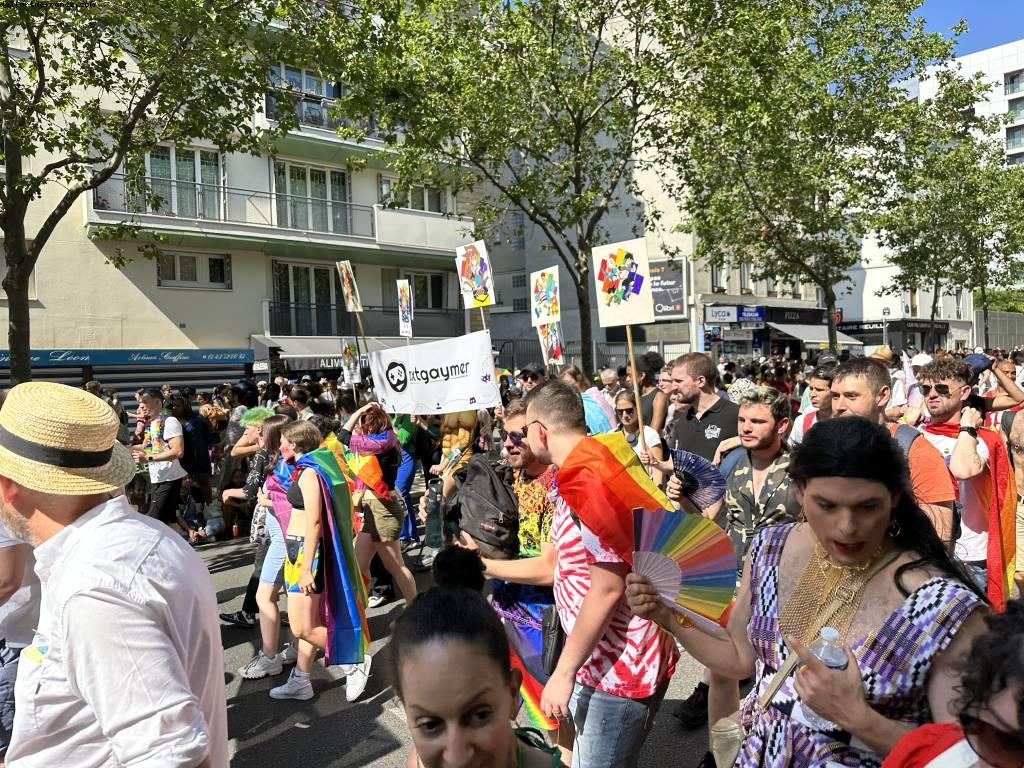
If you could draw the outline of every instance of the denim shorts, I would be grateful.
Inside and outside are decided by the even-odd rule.
[[[652,696],[642,699],[631,699],[614,695],[576,683],[569,704],[576,730],[572,768],[635,768],[641,749],[653,725],[654,720],[668,687],[666,680]]]
[[[283,569],[286,553],[284,537],[278,522],[273,514],[268,514],[266,518],[266,529],[270,541],[261,570],[259,581],[263,584],[283,584]]]

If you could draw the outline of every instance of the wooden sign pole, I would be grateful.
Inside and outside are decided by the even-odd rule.
[[[633,385],[636,413],[639,425],[639,444],[643,453],[648,453],[648,447],[646,443],[644,432],[645,428],[641,405],[641,398],[639,381],[635,361],[633,342],[631,329],[631,325],[626,325],[627,344],[631,375]],[[649,474],[652,470],[648,468]]]
[[[488,329],[485,312],[483,307],[479,307],[481,317],[484,331]]]

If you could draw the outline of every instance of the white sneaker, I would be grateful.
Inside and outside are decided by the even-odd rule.
[[[277,656],[277,658],[282,665],[292,665],[296,663],[298,653],[296,644],[286,643],[281,651]]]
[[[270,698],[279,699],[309,700],[314,697],[314,691],[308,676],[302,679],[297,678],[295,670],[293,670],[285,684],[271,689],[269,692]]]
[[[281,661],[277,656],[271,657],[265,656],[261,650],[253,659],[239,670],[239,674],[242,678],[253,680],[280,674],[283,669]]]
[[[372,657],[367,653],[362,664],[346,666],[346,698],[349,703],[355,702],[363,693],[367,685],[371,667]]]

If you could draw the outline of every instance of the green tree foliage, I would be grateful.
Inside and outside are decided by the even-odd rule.
[[[836,348],[835,307],[837,293],[861,255],[862,243],[906,161],[905,138],[920,122],[920,107],[899,84],[921,75],[927,67],[946,61],[952,44],[941,35],[925,32],[923,21],[912,16],[919,0],[780,0],[768,3],[733,0],[723,23],[715,24],[696,42],[697,76],[682,83],[675,113],[673,160],[682,181],[674,190],[690,216],[689,226],[697,236],[698,255],[722,265],[751,264],[756,277],[815,284],[822,291],[827,309],[830,347]],[[681,22],[670,19],[660,36],[671,51],[685,36],[689,13]]]
[[[478,234],[487,236],[507,211],[520,210],[541,233],[572,281],[580,309],[584,367],[591,371],[591,248],[607,240],[609,213],[626,215],[636,236],[654,227],[659,214],[644,197],[636,175],[651,164],[664,146],[666,106],[672,72],[680,69],[665,50],[645,34],[651,19],[665,12],[661,0],[534,0],[519,2],[486,0],[470,9],[461,0],[356,0],[353,11],[324,32],[324,55],[348,86],[343,112],[356,118],[373,115],[386,132],[391,164],[406,183],[429,181],[480,194],[475,213]]]
[[[199,137],[213,141],[223,151],[258,152],[269,138],[252,123],[253,116],[265,90],[270,62],[290,57],[289,46],[305,17],[312,16],[305,3],[290,8],[272,0],[137,0],[133,3],[10,3],[0,8],[0,123],[4,177],[0,182],[0,219],[7,270],[2,283],[8,299],[11,376],[16,382],[30,379],[28,278],[55,228],[82,194],[106,181],[131,158],[137,158],[159,143],[186,143]],[[44,187],[62,190],[55,200],[43,196]],[[110,235],[132,233],[128,224]],[[289,122],[283,119],[277,130],[286,130]],[[42,222],[29,228],[27,220]]]

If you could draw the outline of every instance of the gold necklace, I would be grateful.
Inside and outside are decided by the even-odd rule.
[[[816,542],[814,550],[800,578],[779,615],[780,628],[785,636],[795,637],[806,645],[816,640],[818,619],[822,612],[838,597],[842,603],[827,621],[827,625],[837,630],[841,638],[845,639],[862,599],[868,580],[865,575],[883,553],[883,545],[866,562],[848,567],[834,562],[825,551],[821,544]]]

